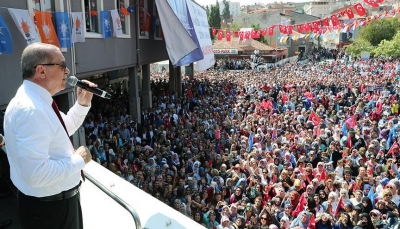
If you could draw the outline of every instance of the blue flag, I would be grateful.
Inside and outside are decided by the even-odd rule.
[[[253,145],[253,138],[255,134],[252,132],[251,131],[248,141],[249,148],[248,152],[251,152]]]
[[[72,47],[71,34],[71,27],[69,18],[67,12],[56,12],[55,15],[56,22],[56,26],[58,38],[61,48],[68,48]]]
[[[343,136],[346,136],[347,138],[348,133],[346,123],[343,123],[343,126],[341,132],[342,130]]]
[[[13,53],[12,39],[11,36],[10,32],[6,24],[0,14],[0,54],[9,53]]]
[[[110,38],[112,35],[111,26],[111,22],[110,20],[108,11],[100,11],[100,15],[101,31],[103,38]]]
[[[370,189],[367,197],[370,198],[370,199],[372,203],[373,208],[375,208],[375,201],[374,203],[375,199],[375,194],[373,190],[373,187],[370,188]]]

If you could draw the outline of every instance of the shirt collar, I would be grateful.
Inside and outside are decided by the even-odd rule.
[[[43,99],[47,104],[51,105],[53,101],[53,99],[51,95],[46,89],[39,85],[33,82],[28,80],[24,80],[23,83],[23,87],[24,87],[26,92],[29,93],[31,92]]]

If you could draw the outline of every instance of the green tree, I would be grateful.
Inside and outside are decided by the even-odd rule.
[[[230,18],[230,12],[229,8],[230,4],[227,0],[223,0],[222,3],[224,7],[222,14],[223,18],[225,21],[225,23],[228,23],[228,21]]]
[[[230,30],[233,31],[240,31],[241,28],[243,28],[243,26],[235,23],[232,23],[230,26]]]
[[[361,56],[361,52],[365,51],[366,52],[370,52],[371,56],[374,56],[375,47],[368,41],[364,39],[359,38],[353,43],[347,46],[346,47],[346,53],[350,54],[355,57],[359,57]]]
[[[381,42],[375,50],[375,56],[384,55],[387,57],[396,57],[400,56],[400,32],[397,32],[396,34],[391,41],[383,40]]]
[[[268,45],[268,41],[267,40],[264,36],[260,36],[260,38],[256,39],[254,39],[264,44]],[[261,30],[259,23],[257,24],[253,23],[249,26],[255,30]]]
[[[391,19],[373,20],[366,26],[361,29],[360,32],[359,38],[368,41],[371,45],[376,46],[381,43],[381,41],[385,40],[390,41],[394,36],[400,28],[400,23],[398,19],[397,18],[393,18]]]
[[[216,5],[212,5],[210,9],[210,13],[208,17],[208,22],[210,27],[213,28],[220,29],[221,27],[221,20],[219,10],[219,4],[217,0]],[[212,36],[211,30],[210,28],[210,33]]]
[[[207,18],[208,18],[210,14],[210,9],[208,5],[205,7]]]

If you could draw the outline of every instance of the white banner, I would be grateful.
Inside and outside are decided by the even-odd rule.
[[[72,32],[71,37],[72,43],[81,42],[85,42],[85,30],[83,24],[85,22],[83,19],[83,13],[81,12],[71,12],[72,28]]]
[[[30,16],[28,10],[16,9],[9,8],[10,15],[11,15],[14,21],[21,33],[24,37],[28,45],[37,42],[41,42],[35,28],[35,26],[32,21]]]
[[[166,0],[156,0],[157,7],[160,18],[161,23],[163,32],[165,38],[166,46],[169,57],[171,61],[174,66],[183,58],[189,54],[198,47],[175,14]]]
[[[110,10],[111,14],[111,16],[113,23],[113,36],[116,37],[121,37],[123,34],[121,22],[121,20],[118,12],[115,8],[114,10]]]
[[[188,9],[193,23],[194,29],[204,56],[203,60],[197,61],[197,71],[204,71],[211,67],[213,67],[215,63],[215,58],[213,50],[212,43],[209,30],[209,26],[206,11],[200,6],[191,0],[187,0]]]
[[[215,55],[221,54],[224,55],[235,55],[235,54],[237,55],[238,54],[238,50],[236,49],[213,49]]]

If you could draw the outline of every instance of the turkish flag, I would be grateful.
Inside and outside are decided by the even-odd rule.
[[[289,25],[285,28],[287,28],[287,33],[289,34],[293,34],[293,26],[291,25]]]
[[[364,2],[373,7],[378,7],[379,5],[376,1],[372,0],[364,0]]]
[[[261,36],[261,32],[262,31],[258,30],[256,32],[256,38],[260,38]]]
[[[300,212],[302,212],[307,204],[307,198],[305,198],[305,194],[303,193],[300,197],[299,202],[295,209],[292,213],[293,216],[296,217],[297,217]]]
[[[245,34],[245,39],[250,39],[250,33],[251,35],[250,31],[246,31]]]
[[[226,31],[226,39],[229,43],[231,40],[231,31],[227,30],[229,31]]]
[[[316,226],[314,214],[312,214],[309,224],[307,228],[312,229],[316,229]]]
[[[363,16],[366,15],[366,12],[364,8],[361,4],[362,3],[358,3],[353,6],[354,8],[357,12],[359,16]]]
[[[274,27],[269,27],[268,30],[268,34],[269,36],[273,36],[274,34]]]
[[[243,40],[244,38],[244,32],[239,32],[239,40]]]
[[[314,30],[315,29],[319,29],[320,25],[320,21],[314,21],[315,22],[312,22]]]
[[[216,29],[214,28],[212,28],[212,36],[215,36],[216,34]]]
[[[338,203],[338,204],[335,210],[334,215],[335,216],[337,217],[339,215],[340,209],[344,209],[343,210],[345,209],[344,206],[343,198],[341,196]]]
[[[234,34],[235,37],[239,37],[239,32],[237,31],[235,31]]]
[[[342,16],[345,16],[346,12],[345,10],[338,13]]]
[[[323,20],[323,25],[325,26],[329,26],[329,20],[330,19],[326,18],[324,19]]]
[[[312,111],[308,119],[310,121],[314,124],[312,125],[316,125],[320,124],[321,120],[320,116],[319,118],[318,115],[313,111]]]
[[[216,39],[221,40],[222,40],[223,36],[223,32],[224,31],[220,30],[218,32],[218,38]]]
[[[252,31],[251,32],[251,37],[252,39],[256,38],[256,31],[254,30]]]
[[[267,29],[265,28],[263,29],[262,30],[261,35],[264,36],[268,35],[267,34]]]
[[[312,31],[313,30],[313,26],[311,22],[307,23],[307,29],[308,31]]]
[[[349,19],[350,19],[354,18],[354,14],[351,7],[350,7],[346,9],[346,14],[347,14]]]
[[[339,25],[339,21],[337,15],[336,16],[335,14],[331,16],[332,25],[335,26]]]
[[[286,26],[282,25],[279,25],[279,29],[280,33],[285,33],[286,31]]]
[[[301,32],[302,30],[302,25],[296,25],[296,28],[298,32]]]
[[[353,129],[356,125],[356,119],[354,115],[350,117],[346,120],[345,119],[345,124],[346,124],[351,128]]]

